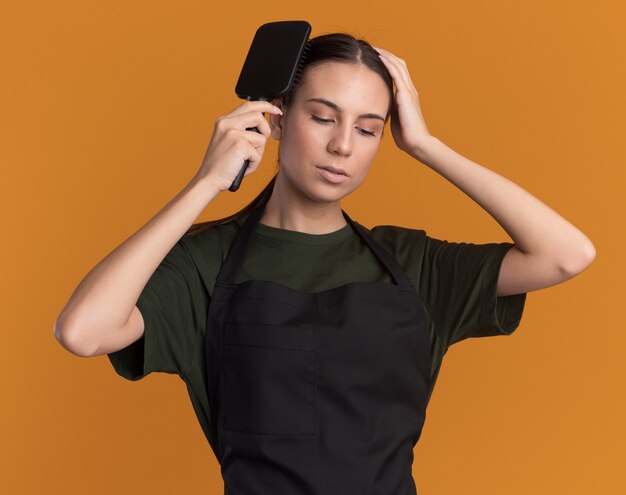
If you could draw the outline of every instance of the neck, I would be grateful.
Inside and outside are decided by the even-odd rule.
[[[279,173],[272,192],[259,223],[277,228],[312,234],[325,234],[334,232],[346,226],[347,222],[342,213],[339,200],[331,202],[321,202],[313,200],[287,183],[283,173]]]

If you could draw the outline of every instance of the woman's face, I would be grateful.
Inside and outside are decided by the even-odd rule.
[[[390,101],[388,89],[382,78],[365,65],[336,62],[329,62],[307,70],[291,103],[282,116],[270,115],[273,138],[281,141],[279,155],[280,171],[292,186],[312,199],[320,201],[336,201],[354,191],[365,178],[379,146]],[[333,167],[344,171],[347,176],[336,182],[325,177],[322,167]]]

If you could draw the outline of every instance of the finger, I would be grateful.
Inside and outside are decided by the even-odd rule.
[[[407,71],[405,62],[389,52],[384,51],[380,53],[380,57],[383,62],[389,68],[391,65],[395,70],[395,76],[403,82],[405,86],[410,87],[410,83],[407,80]]]
[[[258,149],[260,148],[264,148],[265,144],[266,144],[267,140],[264,136],[258,133],[251,131],[239,130],[238,132],[242,133],[243,138],[245,139],[247,143],[253,147]]]
[[[253,168],[251,169],[255,171],[262,159],[262,154],[255,148],[254,148],[250,150],[250,153],[247,159],[249,160],[249,165]]]
[[[282,110],[268,101],[247,101],[237,107],[225,116],[232,116],[253,111],[262,113],[267,112],[279,115],[282,115]]]
[[[382,53],[391,53],[387,50],[386,50],[383,48],[372,45],[371,45],[379,54]]]
[[[380,58],[383,62],[391,74],[397,87],[401,85],[408,90],[416,90],[411,79],[405,62],[397,57],[385,53],[381,53]]]
[[[388,55],[392,53],[391,52],[383,48],[379,47],[375,47],[373,46],[378,53],[380,54],[384,54]]]
[[[260,134],[262,134],[266,139],[270,137],[271,133],[271,129],[268,122],[265,117],[259,114],[253,112],[253,113],[249,114],[249,118],[257,124],[253,127],[256,127]],[[245,128],[252,127],[247,124]]]
[[[269,124],[263,115],[255,111],[231,117],[233,126],[242,130],[255,127],[258,129],[259,133],[268,138],[271,134],[271,130]]]
[[[372,45],[373,48],[379,53],[379,57],[388,68],[389,64],[395,64],[394,67],[398,66],[398,71],[392,75],[396,79],[397,79],[396,75],[404,76],[404,72],[402,69],[403,65],[406,69],[406,64],[404,61],[387,50]],[[410,81],[410,76],[408,82],[406,77],[402,77],[402,80],[407,86]]]
[[[256,155],[254,155],[254,158],[250,161],[246,174],[254,172],[258,167],[263,158],[264,152],[265,151],[264,147],[258,147],[260,148],[255,148]]]

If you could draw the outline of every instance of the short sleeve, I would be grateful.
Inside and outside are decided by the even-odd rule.
[[[142,337],[125,348],[108,354],[109,359],[115,370],[119,375],[129,380],[138,380],[152,372],[164,372],[185,376],[190,368],[195,346],[199,336],[204,334],[205,319],[208,305],[208,295],[204,289],[200,275],[183,237],[171,249],[152,275],[140,295],[136,305],[144,320],[144,333]]]
[[[526,293],[496,297],[499,273],[504,255],[515,245],[509,242],[481,244],[449,242],[426,236],[425,248],[420,281],[420,293],[429,311],[439,337],[445,350],[454,344],[468,338],[504,335],[510,335],[519,326],[526,298]]]

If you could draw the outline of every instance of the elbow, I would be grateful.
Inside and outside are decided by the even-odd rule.
[[[56,339],[63,348],[75,355],[81,357],[91,357],[95,355],[93,345],[90,344],[86,338],[84,332],[77,331],[77,329],[61,322],[61,317],[58,317],[54,324],[54,335]]]
[[[588,266],[595,260],[596,256],[596,251],[595,247],[591,241],[589,241],[589,243],[586,249],[587,265]]]
[[[596,253],[595,246],[589,240],[581,250],[580,256],[573,262],[569,263],[567,267],[564,268],[564,270],[567,274],[571,276],[575,276],[579,274],[588,268],[592,264],[596,257]]]

